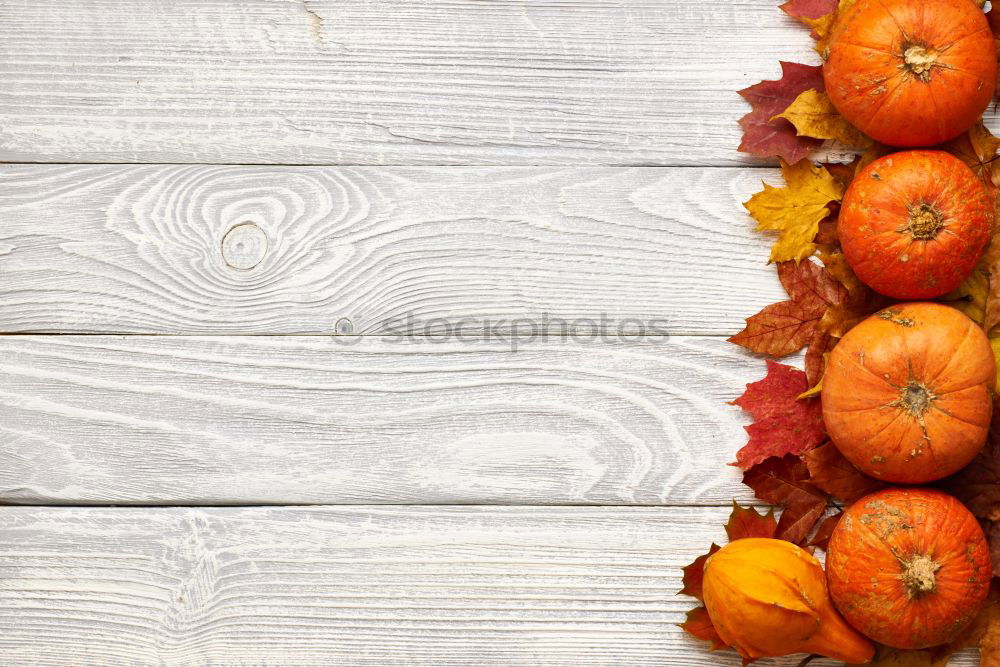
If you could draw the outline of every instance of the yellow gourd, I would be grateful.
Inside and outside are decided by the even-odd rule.
[[[806,551],[787,541],[763,538],[745,538],[730,543],[711,556],[705,564],[703,591],[708,613],[720,637],[747,659],[781,656],[796,653],[813,653],[851,663],[863,663],[872,660],[874,646],[844,621],[833,607],[828,594],[825,574],[819,562]]]

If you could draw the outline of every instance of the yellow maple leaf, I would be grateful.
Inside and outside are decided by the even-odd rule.
[[[990,279],[988,274],[984,271],[977,269],[955,290],[941,297],[942,302],[957,309],[982,326],[985,320],[987,300],[990,288]]]
[[[785,187],[779,188],[764,184],[764,189],[743,204],[757,223],[757,231],[777,231],[779,235],[772,248],[769,262],[799,261],[811,255],[816,247],[814,241],[820,222],[829,215],[828,203],[842,199],[843,188],[824,167],[814,165],[808,160],[802,160],[793,166],[781,161],[781,169],[786,183]]]
[[[857,0],[840,0],[837,13],[842,14],[849,9],[855,4]]]
[[[796,397],[796,400],[801,400],[822,394],[823,384],[823,377],[821,377],[817,383],[812,387],[803,392]],[[825,370],[826,363],[828,359],[829,353],[823,353],[823,364]]]
[[[811,89],[800,93],[788,108],[774,118],[783,118],[792,123],[798,135],[822,139],[833,139],[845,145],[864,149],[872,145],[872,141],[859,130],[849,123],[836,109],[825,93]]]
[[[813,19],[804,17],[799,19],[811,29],[816,42],[814,49],[824,60],[827,58],[830,39],[832,35],[832,30],[839,12],[835,12]]]

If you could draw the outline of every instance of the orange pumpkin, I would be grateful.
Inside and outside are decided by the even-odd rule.
[[[709,557],[705,564],[703,588],[705,605],[715,628],[723,642],[734,648],[747,660],[798,653],[814,653],[851,663],[868,662],[875,652],[872,644],[846,624],[831,604],[822,567],[814,557],[803,549],[787,541],[765,538],[744,538],[730,543]]]
[[[874,161],[853,180],[843,200],[837,229],[846,259],[859,278],[878,292],[899,299],[928,299],[943,295],[957,288],[974,269],[990,238],[993,210],[986,188],[969,167],[953,155],[940,151],[917,150],[896,153]]]
[[[864,472],[879,479],[899,483],[924,483],[950,475],[971,461],[985,443],[991,415],[991,391],[995,378],[995,363],[990,344],[983,330],[958,310],[941,304],[924,302],[894,305],[864,320],[845,335],[829,355],[822,388],[823,419],[828,433],[842,454]]]
[[[929,146],[952,139],[973,125],[992,99],[996,83],[997,59],[993,36],[983,12],[970,0],[858,0],[837,19],[831,35],[823,69],[826,89],[832,103],[847,120],[877,141],[896,146]]]
[[[830,592],[835,605],[852,626],[874,640],[896,648],[919,649],[950,642],[977,616],[988,594],[992,572],[988,546],[981,528],[974,516],[956,499],[940,491],[923,488],[891,488],[867,496],[848,508],[833,532],[827,553],[827,573]]]

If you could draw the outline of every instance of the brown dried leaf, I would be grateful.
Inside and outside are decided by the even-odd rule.
[[[744,474],[743,482],[753,490],[758,498],[784,507],[775,536],[798,544],[803,543],[824,512],[827,504],[827,497],[809,483],[809,473],[805,464],[797,456],[787,455],[780,458],[771,458],[754,466]]]
[[[997,442],[991,439],[977,457],[967,466],[953,475],[939,482],[938,486],[958,498],[977,517],[994,521],[1000,521],[1000,447]]]
[[[830,441],[804,454],[804,463],[808,469],[811,485],[844,502],[849,504],[868,494],[885,487],[885,483],[867,476],[846,459]]]
[[[994,601],[986,607],[986,616],[984,622],[983,632],[979,642],[980,652],[980,664],[986,667],[997,667],[1000,663],[1000,604],[994,597]],[[991,594],[995,594],[997,590],[997,584],[995,579]]]
[[[814,536],[809,541],[807,545],[811,547],[817,547],[825,551],[828,549],[829,540],[834,530],[842,517],[843,512],[841,511],[834,514],[827,516],[819,525]]]

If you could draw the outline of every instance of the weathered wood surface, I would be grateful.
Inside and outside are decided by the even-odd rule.
[[[733,497],[750,498],[736,469],[727,465],[746,440],[743,412],[727,404],[764,373],[763,363],[718,338],[662,337],[646,341],[519,341],[515,352],[510,342],[416,342],[378,337],[276,337],[0,336],[0,501],[38,503],[240,504],[293,503],[730,504]]]
[[[0,646],[5,664],[86,665],[130,664],[417,665],[739,665],[733,652],[711,653],[676,627],[694,600],[679,595],[681,568],[715,541],[723,541],[724,508],[473,508],[469,507],[152,509],[0,508]],[[762,666],[793,666],[797,659],[762,661]],[[971,651],[952,665],[977,664]]]
[[[740,131],[736,120],[749,110],[735,91],[764,78],[778,78],[778,59],[818,63],[807,31],[778,10],[776,0],[716,3],[669,0],[372,1],[368,0],[203,0],[182,2],[81,0],[9,0],[0,4],[0,161],[291,164],[721,165],[754,163],[754,159],[736,152]]]
[[[781,182],[775,170],[724,168],[304,168],[272,167],[5,165],[0,174],[0,331],[186,333],[392,333],[413,325],[417,331],[509,329],[513,320],[528,318],[520,327],[541,326],[547,315],[549,331],[637,330],[637,321],[662,333],[732,334],[740,328],[744,317],[785,296],[772,271],[765,268],[770,239],[751,232],[753,223],[741,205],[765,180]]]

